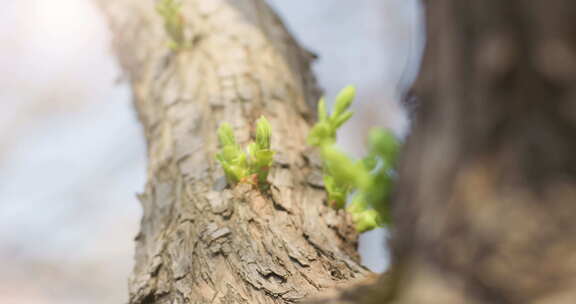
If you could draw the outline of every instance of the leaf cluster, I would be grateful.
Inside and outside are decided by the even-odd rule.
[[[344,208],[348,197],[352,194],[352,200],[347,209],[352,215],[355,222],[356,228],[360,233],[390,223],[389,208],[389,199],[393,177],[393,168],[398,153],[399,143],[391,132],[381,129],[375,129],[371,131],[369,138],[369,154],[361,160],[354,160],[342,152],[335,146],[337,130],[352,116],[352,112],[348,110],[355,96],[355,88],[349,85],[339,93],[336,99],[332,115],[327,112],[324,97],[319,101],[318,110],[318,121],[311,130],[307,140],[310,145],[320,148],[321,155],[324,167],[324,182],[328,195],[329,205],[337,209]]]
[[[218,138],[222,149],[217,153],[216,158],[223,167],[227,181],[230,185],[234,185],[240,182],[254,183],[263,187],[266,183],[266,179],[268,175],[270,166],[272,165],[274,153],[271,149],[270,141],[272,133],[270,123],[263,115],[257,120],[256,127],[256,137],[255,141],[249,143],[245,153],[237,142],[231,125],[227,123],[221,124],[218,130]]]
[[[380,128],[376,128],[371,130],[369,138],[369,154],[358,162],[362,168],[358,170],[358,174],[367,175],[370,177],[365,181],[356,180],[355,185],[356,191],[352,200],[347,209],[353,216],[358,231],[362,232],[390,224],[390,209],[389,204],[391,191],[395,173],[394,168],[398,154],[399,148],[399,143],[395,136],[389,131]]]

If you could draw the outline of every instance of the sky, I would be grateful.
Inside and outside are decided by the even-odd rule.
[[[89,0],[3,0],[0,16],[0,172],[0,260],[8,261],[0,273],[0,303],[119,303],[127,300],[127,278],[132,267],[133,239],[137,231],[141,211],[135,196],[144,187],[146,167],[145,148],[142,132],[131,104],[131,93],[127,84],[119,81],[119,69],[109,47],[110,36],[104,19]],[[408,122],[397,103],[399,89],[408,86],[417,69],[421,44],[418,6],[415,0],[372,0],[350,1],[318,0],[270,0],[271,4],[303,45],[320,56],[314,68],[329,100],[345,85],[356,84],[359,93],[355,106],[356,115],[344,130],[339,142],[350,154],[361,155],[364,144],[362,135],[372,126],[390,127],[400,135],[408,131]],[[360,244],[365,264],[377,271],[383,271],[387,264],[383,230],[379,230],[363,236]]]

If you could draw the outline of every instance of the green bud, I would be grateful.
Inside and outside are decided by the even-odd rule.
[[[246,180],[246,177],[257,176],[261,189],[265,188],[266,179],[270,168],[273,162],[274,151],[270,150],[271,126],[263,115],[257,122],[256,127],[256,141],[249,143],[246,153],[240,148],[235,139],[231,125],[227,123],[222,123],[218,130],[218,138],[222,146],[220,150],[216,155],[216,158],[220,163],[224,170],[228,183],[233,184]]]
[[[271,126],[267,119],[263,116],[262,116],[257,120],[256,125],[256,142],[258,146],[258,148],[263,149],[270,149],[271,130]]]
[[[271,126],[263,115],[257,122],[256,129],[256,142],[252,142],[248,145],[247,149],[250,159],[250,171],[249,175],[256,174],[258,178],[258,182],[261,186],[265,183],[271,166],[273,162],[274,151],[270,150]]]
[[[340,114],[345,112],[350,106],[355,96],[355,90],[354,86],[349,85],[340,91],[340,92],[336,98],[336,99],[333,116],[339,116]]]
[[[229,147],[223,148],[223,150],[215,156],[222,166],[225,173],[227,179],[229,183],[234,184],[241,180],[244,176],[248,175],[246,161],[246,156],[240,151],[229,146]]]
[[[338,116],[333,118],[333,128],[336,129],[340,127],[341,126],[353,116],[353,112],[347,111]]]
[[[220,124],[218,131],[218,136],[221,146],[222,146],[220,151],[216,156],[217,159],[221,164],[227,179],[230,184],[238,183],[247,173],[247,169],[246,156],[237,144],[233,132],[231,125],[227,123]]]
[[[354,222],[355,222],[356,230],[361,233],[370,230],[377,228],[382,226],[382,222],[380,216],[376,210],[372,209],[369,209],[358,213],[352,214]]]
[[[218,136],[220,143],[223,147],[232,146],[236,146],[236,140],[233,131],[232,126],[228,123],[222,123],[219,128],[218,131]]]
[[[257,174],[259,183],[263,185],[266,181],[269,171],[269,170],[272,165],[273,161],[274,151],[268,150],[260,150],[256,152],[254,164],[254,173]]]

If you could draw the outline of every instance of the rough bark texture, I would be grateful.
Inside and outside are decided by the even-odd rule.
[[[318,97],[318,90],[309,68],[313,55],[300,47],[286,30],[276,15],[261,0],[197,0],[183,1],[182,14],[186,21],[186,35],[192,46],[186,50],[174,53],[167,46],[168,40],[160,18],[154,11],[154,1],[128,0],[100,0],[100,4],[109,18],[121,64],[132,85],[135,102],[148,144],[148,181],[144,192],[140,195],[143,211],[141,230],[136,239],[136,264],[130,283],[130,303],[288,303],[370,273],[359,264],[356,250],[357,236],[347,215],[325,207],[318,160],[304,145],[313,113],[312,108]],[[218,147],[216,133],[218,125],[225,121],[233,125],[241,143],[245,144],[250,138],[254,122],[261,115],[266,115],[273,127],[272,146],[278,153],[269,178],[272,190],[263,194],[245,183],[231,189],[225,187],[224,175],[214,157]]]
[[[576,42],[576,2],[569,0],[534,1],[530,0],[435,0],[426,2],[428,42],[422,70],[416,88],[421,103],[414,128],[404,151],[395,205],[395,230],[392,244],[395,258],[395,303],[574,303],[576,296],[576,220]]]

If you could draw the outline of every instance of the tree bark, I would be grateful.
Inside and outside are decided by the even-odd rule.
[[[186,24],[185,35],[192,45],[184,50],[171,52],[161,18],[154,11],[154,1],[128,0],[100,0],[99,4],[109,18],[116,52],[132,86],[135,104],[146,135],[149,162],[146,189],[139,196],[143,210],[140,232],[136,238],[136,258],[134,272],[130,281],[130,303],[290,303],[323,290],[370,274],[360,263],[356,250],[357,236],[350,219],[343,211],[338,212],[326,207],[317,157],[306,148],[305,141],[319,92],[309,66],[314,56],[299,46],[269,7],[262,0],[184,0],[181,12]],[[218,148],[216,130],[221,122],[231,122],[242,145],[250,139],[254,122],[261,115],[266,115],[273,127],[272,148],[278,151],[269,178],[270,192],[261,192],[246,184],[226,188],[223,172],[214,158]]]
[[[420,100],[415,126],[404,150],[394,210],[394,230],[392,244],[394,259],[393,284],[396,288],[389,296],[400,303],[573,303],[576,298],[575,232],[576,192],[576,2],[569,0],[536,1],[528,0],[503,1],[499,0],[435,0],[426,2],[428,42],[420,77],[415,87]]]

